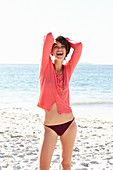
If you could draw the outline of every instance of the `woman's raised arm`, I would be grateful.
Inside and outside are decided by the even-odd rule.
[[[68,71],[69,73],[70,78],[79,60],[81,55],[82,49],[83,46],[81,42],[77,43],[76,42],[71,40],[68,38],[66,38],[70,44],[71,46],[74,50],[70,59],[67,64]]]
[[[45,36],[44,37],[43,47],[42,54],[41,62],[40,71],[39,77],[44,74],[46,67],[49,61],[49,57],[51,52],[54,41],[54,38],[51,32],[49,33]]]

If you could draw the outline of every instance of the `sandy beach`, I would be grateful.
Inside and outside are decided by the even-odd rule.
[[[20,169],[25,170],[38,170],[38,160],[40,145],[40,139],[43,126],[41,121],[43,113],[39,114],[42,111],[38,108],[34,109],[27,109],[27,107],[2,107],[0,110],[0,170],[16,170]],[[72,159],[72,170],[113,170],[113,119],[106,119],[107,117],[102,118],[97,115],[93,115],[89,113],[85,114],[76,114],[76,119],[78,130],[76,141],[74,147]],[[59,138],[54,152],[51,164],[51,170],[60,170],[60,143]]]

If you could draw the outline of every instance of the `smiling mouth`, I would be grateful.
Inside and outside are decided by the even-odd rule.
[[[61,53],[57,53],[58,56],[63,55],[63,53],[59,52]]]

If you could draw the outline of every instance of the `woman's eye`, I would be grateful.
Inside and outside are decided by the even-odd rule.
[[[64,47],[66,46],[61,46],[62,49],[66,48]]]
[[[54,46],[54,48],[58,48],[58,46]]]
[[[56,49],[61,49],[59,48],[64,49],[66,47],[64,46],[60,46],[62,47],[56,46],[53,47]]]

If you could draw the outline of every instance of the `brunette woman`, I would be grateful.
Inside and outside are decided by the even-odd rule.
[[[44,40],[42,56],[39,79],[40,77],[40,94],[38,104],[37,106],[42,108],[43,109],[44,109],[45,114],[44,123],[43,121],[44,127],[44,131],[41,149],[40,151],[39,164],[39,169],[42,170],[49,170],[52,157],[57,141],[58,136],[60,136],[61,148],[61,160],[62,170],[71,170],[71,161],[73,148],[76,136],[77,128],[72,111],[71,106],[70,108],[69,93],[69,84],[71,76],[78,62],[81,55],[82,47],[82,42],[76,43],[68,38],[64,38],[63,36],[59,36],[54,40],[52,33],[48,33],[44,38]],[[70,51],[70,48],[73,48],[73,52],[71,57],[69,61],[64,65],[64,61]],[[52,59],[54,56],[54,62]]]

